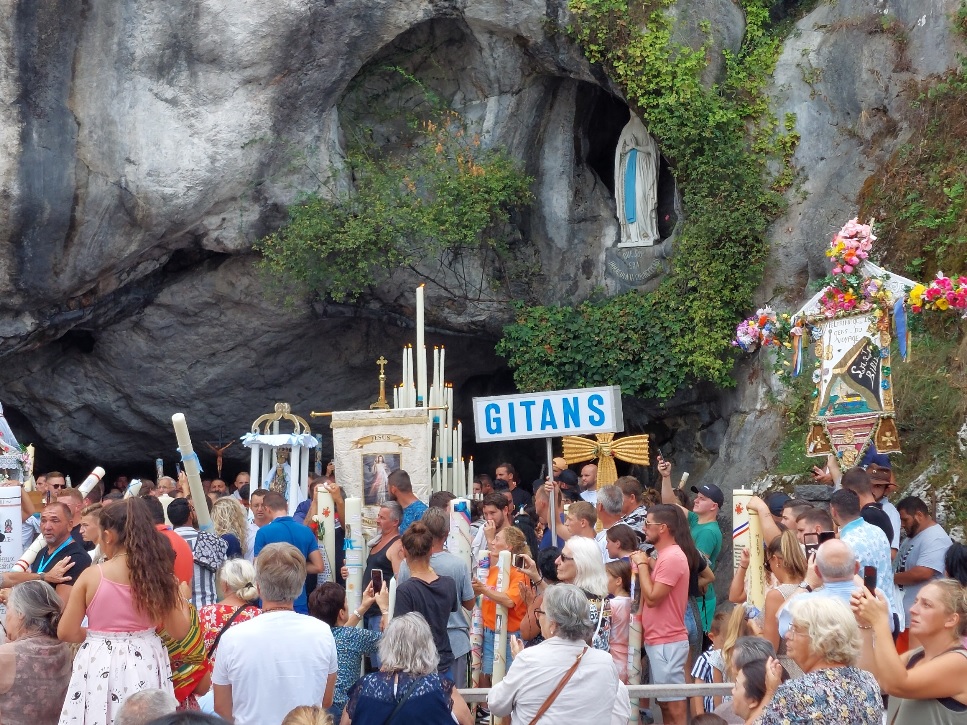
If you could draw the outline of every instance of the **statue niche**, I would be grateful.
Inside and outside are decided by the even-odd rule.
[[[642,289],[654,284],[667,270],[667,260],[671,252],[680,214],[674,178],[661,157],[658,145],[641,120],[631,112],[630,119],[621,130],[614,155],[614,191],[619,232],[617,243],[612,242],[605,249],[605,270],[610,289],[617,292],[633,289]]]
[[[654,245],[660,238],[657,226],[659,148],[640,119],[632,113],[630,120],[623,129],[619,138],[615,156],[615,192],[620,230],[619,248]]]

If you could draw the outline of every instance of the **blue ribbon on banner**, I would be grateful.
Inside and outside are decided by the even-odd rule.
[[[177,449],[181,457],[182,464],[188,460],[194,460],[198,468],[199,472],[203,472],[203,468],[200,463],[197,453],[193,452],[186,457],[180,448]]]
[[[901,358],[904,362],[907,360],[908,349],[907,345],[908,339],[904,299],[902,297],[896,301],[894,308],[894,321],[897,341]]]

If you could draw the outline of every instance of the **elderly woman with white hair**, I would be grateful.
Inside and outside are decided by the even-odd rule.
[[[588,723],[627,722],[630,712],[627,689],[621,684],[611,654],[587,646],[595,626],[591,618],[585,593],[577,585],[557,584],[545,590],[542,608],[536,611],[545,641],[526,650],[517,637],[512,642],[515,659],[503,680],[492,688],[488,697],[488,707],[493,715],[503,717],[511,715],[511,725],[523,725],[540,720],[547,723],[560,722]]]
[[[453,682],[438,673],[439,658],[430,627],[420,613],[411,612],[394,618],[384,631],[378,647],[381,664],[380,671],[366,675],[355,683],[348,692],[348,701],[341,720],[341,725],[378,725],[412,723],[427,725],[472,725],[473,719],[467,706]]]
[[[608,651],[610,647],[611,615],[607,576],[600,550],[594,539],[576,536],[572,536],[564,543],[560,556],[555,560],[558,581],[576,586],[585,594],[593,627],[589,642],[597,649]],[[526,556],[524,570],[540,591],[549,585],[532,559]]]
[[[63,602],[50,585],[38,579],[22,583],[12,588],[7,602],[6,623],[7,642],[0,647],[0,715],[4,724],[29,723],[33,725],[57,722],[70,682],[72,656],[67,644],[57,639],[57,629]]]
[[[217,577],[217,585],[220,596],[220,602],[202,607],[198,613],[208,659],[213,662],[218,641],[225,631],[236,624],[252,619],[260,614],[261,610],[255,603],[259,598],[255,583],[255,566],[246,559],[234,558],[225,561],[220,568]]]
[[[776,725],[789,722],[833,722],[857,725],[880,725],[883,717],[883,706],[880,688],[872,674],[856,667],[862,643],[858,625],[848,605],[831,597],[804,597],[791,599],[788,603],[793,622],[786,634],[787,654],[804,672],[802,676],[781,683],[783,668],[777,660],[770,658],[766,674],[765,692],[758,706],[750,713],[749,721],[765,725]]]

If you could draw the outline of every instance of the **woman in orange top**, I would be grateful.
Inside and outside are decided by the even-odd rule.
[[[483,597],[481,608],[484,631],[484,639],[482,659],[482,678],[481,687],[489,687],[493,669],[493,665],[496,619],[496,608],[498,604],[506,607],[508,612],[506,661],[508,669],[512,662],[510,643],[512,636],[519,636],[521,622],[527,613],[527,605],[523,598],[520,585],[531,586],[526,573],[511,566],[509,587],[504,591],[497,591],[498,567],[494,565],[490,568],[486,586],[475,580],[473,584],[474,593]],[[512,556],[529,553],[526,537],[520,529],[513,527],[508,527],[497,533],[492,543],[491,562],[497,562],[501,551],[510,551]]]

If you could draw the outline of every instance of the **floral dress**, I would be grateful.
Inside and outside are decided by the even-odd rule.
[[[205,651],[208,652],[224,625],[231,619],[237,608],[231,605],[218,603],[202,607],[198,612],[204,641]],[[251,604],[243,605],[243,610],[232,622],[231,626],[252,619],[262,613],[259,608]],[[214,666],[215,652],[208,658]]]
[[[872,674],[854,667],[841,667],[816,670],[795,679],[789,680],[780,686],[757,722],[758,725],[784,725],[796,723],[836,723],[840,725],[880,725],[883,717],[883,705],[879,686]]]

